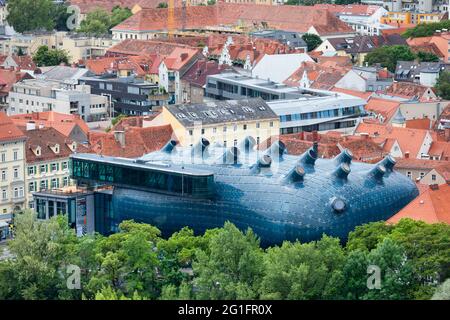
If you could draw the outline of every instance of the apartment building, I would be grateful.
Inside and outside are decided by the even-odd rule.
[[[25,145],[26,137],[20,129],[7,117],[5,113],[0,112],[0,222],[9,222],[14,212],[22,210],[25,206]]]
[[[59,82],[39,79],[25,80],[14,85],[9,96],[9,101],[8,114],[13,115],[36,112],[54,111],[65,114],[78,114],[85,122],[99,121],[108,117],[109,107],[109,98],[106,96],[91,94],[91,90],[90,86],[84,85],[76,85],[74,89],[70,88]]]
[[[258,144],[273,136],[279,134],[279,118],[272,110],[265,101],[260,98],[249,99],[230,101],[219,101],[197,104],[175,105],[169,105],[163,108],[162,113],[155,118],[152,122],[159,124],[170,124],[176,137],[182,146],[188,146],[197,143],[201,138],[205,138],[212,144],[216,143],[228,147],[235,146],[249,136],[253,137]]]
[[[25,180],[26,184],[26,202],[28,208],[34,209],[34,202],[33,193],[46,190],[54,190],[72,185],[70,178],[69,167],[69,156],[75,152],[86,152],[87,148],[77,142],[70,140],[65,136],[53,128],[49,127],[40,128],[33,122],[29,122],[23,132],[27,138],[26,147],[26,176]]]

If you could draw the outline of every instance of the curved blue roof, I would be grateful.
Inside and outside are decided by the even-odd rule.
[[[260,236],[264,245],[278,244],[285,240],[297,240],[305,241],[318,240],[324,233],[344,239],[355,226],[369,222],[387,219],[396,213],[419,194],[414,182],[391,168],[395,165],[395,160],[389,156],[377,165],[351,162],[351,152],[345,151],[334,159],[316,159],[317,149],[313,147],[301,156],[288,155],[278,141],[265,151],[254,151],[251,139],[249,144],[243,143],[240,148],[211,147],[198,145],[193,148],[182,148],[170,146],[163,151],[150,153],[139,159],[140,163],[166,163],[169,169],[171,165],[189,170],[206,170],[214,173],[214,198],[195,198],[186,196],[135,190],[125,187],[116,187],[113,196],[113,207],[117,221],[128,219],[150,223],[160,228],[166,236],[188,225],[197,232],[203,232],[207,229],[223,226],[224,221],[230,221],[243,230],[250,227]]]

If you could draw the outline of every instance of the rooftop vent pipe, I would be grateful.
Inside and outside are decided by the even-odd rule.
[[[223,164],[238,164],[239,157],[240,153],[239,149],[236,147],[232,147],[228,149],[223,153],[222,158]]]
[[[282,158],[283,154],[287,152],[286,147],[284,143],[278,140],[277,140],[268,148],[266,154],[270,155],[273,158]]]
[[[386,173],[386,169],[384,165],[382,164],[377,164],[370,172],[371,176],[378,180],[381,180],[385,174]]]
[[[250,153],[253,149],[256,144],[256,140],[252,137],[251,136],[247,136],[240,144],[240,149],[245,151],[243,152],[246,153]]]
[[[304,181],[305,171],[302,165],[298,164],[287,174],[286,179],[287,180],[290,182],[302,182]]]
[[[161,150],[162,152],[171,153],[174,149],[177,144],[177,141],[173,140],[170,140]]]
[[[381,164],[389,171],[393,171],[394,166],[396,165],[396,161],[391,155],[387,155],[380,163]]]
[[[313,165],[314,165],[316,160],[317,160],[317,153],[314,149],[314,147],[311,147],[302,155],[300,161],[306,164]]]
[[[341,163],[335,171],[334,173],[335,175],[336,176],[341,179],[347,179],[347,177],[349,174],[351,170],[348,164],[349,163]]]
[[[345,163],[349,165],[351,163],[353,156],[352,152],[348,149],[344,149],[340,154],[335,157],[337,163]]]

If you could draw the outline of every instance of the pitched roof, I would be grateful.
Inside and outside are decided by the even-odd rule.
[[[450,197],[448,196],[450,193],[450,185],[445,184],[437,187],[430,187],[429,189],[422,193],[399,212],[388,220],[386,221],[389,223],[396,223],[403,218],[408,218],[423,221],[427,223],[445,223],[450,224]]]
[[[287,79],[300,67],[303,62],[308,61],[313,62],[309,55],[302,53],[298,53],[294,54],[285,54],[265,55],[255,66],[252,71],[252,76],[256,76],[262,79],[269,79],[276,82],[282,83]]]
[[[145,40],[127,39],[106,50],[108,51],[106,56],[114,56],[133,55],[137,56],[142,55],[156,55],[154,54],[165,56],[170,55],[176,48],[180,48],[197,49],[188,45],[181,44],[164,41],[150,40]]]
[[[405,124],[406,126],[406,128],[417,129],[421,129],[426,130],[431,129],[433,125],[433,121],[427,118],[422,118],[424,119],[416,119],[406,120]]]
[[[38,128],[41,124],[45,127],[52,127],[62,134],[67,137],[71,134],[75,126],[78,126],[87,136],[89,129],[86,123],[76,115],[68,115],[51,111],[36,113],[15,115],[11,116],[11,120],[17,125],[22,126],[26,126],[26,122],[27,123],[33,120]]]
[[[169,70],[179,70],[186,66],[187,64],[191,62],[193,58],[195,58],[198,53],[199,53],[198,49],[185,48],[181,48],[177,47],[167,56],[163,60]]]
[[[117,57],[104,57],[92,59],[89,59],[85,61],[86,68],[96,75],[101,75],[112,71],[116,71],[122,67],[126,64],[137,76],[142,77],[148,74],[152,74],[157,73],[159,65],[162,60],[160,56],[156,54],[150,55],[127,56]]]
[[[23,133],[12,121],[4,112],[0,111],[0,141],[4,142],[7,141],[22,139],[26,139],[25,135]]]
[[[69,148],[68,144],[72,144],[73,141],[69,139],[54,128],[50,127],[40,129],[30,130],[23,129],[23,133],[27,136],[26,149],[26,157],[27,163],[32,163],[70,157],[68,156],[74,152]],[[85,153],[89,151],[89,149],[81,144],[77,144],[76,151]],[[59,145],[59,152],[57,153],[50,148],[56,145]],[[33,150],[39,146],[40,148],[40,153],[38,156]]]
[[[251,4],[236,4],[219,2],[214,5],[208,6],[187,6],[184,11],[179,7],[174,9],[174,29],[188,28],[187,29],[211,27],[223,25],[235,25],[254,26],[255,23],[259,24],[264,21],[269,29],[280,29],[288,31],[307,32],[310,27],[314,26],[322,35],[355,32],[350,27],[329,11],[306,6],[270,6]],[[114,28],[112,30],[148,30],[167,30],[168,22],[168,9],[145,9],[140,11]]]
[[[381,6],[372,5],[356,4],[340,5],[334,4],[328,4],[324,3],[322,4],[315,4],[313,8],[325,9],[338,15],[348,15],[365,16],[369,16],[375,13]]]
[[[396,168],[409,169],[420,169],[431,170],[448,163],[447,161],[429,160],[425,159],[405,158],[400,158],[402,159],[397,159]]]
[[[438,156],[442,159],[446,160],[450,159],[450,142],[442,141],[433,141],[433,142],[428,153],[431,156]]]
[[[385,119],[381,122],[383,123],[388,123],[396,113],[400,105],[400,102],[396,101],[378,98],[371,97],[368,101],[368,103],[364,106],[365,110],[370,111],[378,115],[380,115]]]
[[[429,91],[434,94],[433,88],[414,83],[404,82],[393,82],[391,86],[386,89],[386,94],[393,96],[397,96],[412,99],[416,99],[421,100],[424,94]]]
[[[137,3],[143,8],[156,8],[160,2],[165,2],[161,0],[99,0],[70,0],[70,5],[75,5],[79,7],[82,14],[85,14],[99,8],[106,10],[107,12],[111,12],[113,8],[117,5],[124,8],[127,7],[131,10]]]
[[[28,73],[18,72],[14,70],[4,69],[0,69],[0,96],[4,96],[8,95],[10,90],[11,90],[13,85],[17,82],[24,79],[32,79],[32,77]]]
[[[355,96],[367,100],[372,96],[373,92],[364,92],[347,89],[340,88],[336,87],[334,87],[330,89],[332,91],[339,92]]]
[[[92,151],[97,154],[101,154],[107,156],[134,158],[140,157],[147,153],[159,150],[171,139],[176,139],[173,135],[173,131],[171,125],[165,125],[161,126],[155,126],[146,128],[132,127],[124,128],[125,140],[125,145],[123,146],[114,138],[114,132],[107,133],[101,132],[91,132],[89,135],[89,139]]]
[[[395,140],[399,143],[402,153],[409,152],[412,157],[417,157],[420,149],[428,132],[428,130],[411,129],[407,128],[394,127],[391,125],[386,125],[370,123],[367,123],[363,120],[356,128],[355,132],[360,134],[363,133],[367,133],[372,136],[384,139],[391,139]]]
[[[197,60],[195,64],[183,75],[182,80],[188,82],[192,85],[199,87],[205,86],[208,75],[213,75],[218,74],[225,70],[230,69],[225,65],[220,65],[215,61],[211,61],[204,59],[200,60]]]

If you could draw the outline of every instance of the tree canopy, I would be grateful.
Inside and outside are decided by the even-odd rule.
[[[111,13],[109,13],[105,10],[100,8],[94,10],[88,13],[85,19],[81,21],[79,29],[76,31],[99,36],[104,35],[109,33],[111,28],[119,24],[123,21],[132,16],[132,11],[128,8],[122,8],[117,6],[112,9]]]
[[[413,28],[411,28],[405,31],[402,35],[403,37],[408,38],[424,37],[433,35],[436,31],[436,30],[449,29],[450,27],[450,20],[442,20],[441,22],[429,23],[422,23],[417,25]]]
[[[442,98],[447,100],[450,99],[450,72],[446,71],[442,71],[435,85],[435,89],[436,89],[438,95]]]
[[[52,0],[8,0],[8,10],[7,21],[17,32],[22,33],[27,31],[42,30],[53,30],[56,24],[54,15],[56,10],[56,6]]]
[[[396,67],[397,61],[408,61],[417,60],[421,62],[432,62],[439,61],[438,57],[432,53],[426,52],[422,52],[414,53],[408,46],[402,45],[394,45],[392,46],[383,46],[375,49],[366,55],[364,62],[369,65],[373,65],[377,63],[381,65],[382,67],[386,67],[389,71],[394,72]]]
[[[250,229],[243,232],[228,221],[223,227],[210,230],[199,236],[186,226],[167,239],[162,238],[159,230],[153,226],[129,221],[122,222],[117,233],[106,237],[98,234],[77,237],[63,216],[54,217],[47,221],[40,221],[32,211],[17,215],[15,222],[15,238],[8,243],[13,259],[0,262],[0,299],[87,299],[91,300],[196,299],[420,299],[442,299],[448,296],[448,283],[450,268],[450,226],[443,224],[427,224],[403,218],[397,225],[387,225],[382,222],[368,224],[358,227],[350,233],[346,245],[342,245],[339,239],[323,235],[321,240],[307,243],[295,242],[285,242],[279,246],[261,248],[257,235]],[[69,289],[67,284],[71,275],[67,271],[68,265],[79,268],[80,290]],[[380,285],[377,289],[368,287],[369,267],[377,267],[380,271]]]
[[[321,38],[318,35],[307,33],[303,35],[302,34],[302,39],[306,42],[308,51],[311,51],[318,47],[322,42]]]
[[[60,63],[68,64],[69,60],[69,57],[67,52],[63,50],[55,49],[49,49],[48,46],[40,46],[36,52],[33,57],[33,61],[35,62],[37,66],[41,67],[42,66],[54,66],[62,64]]]

